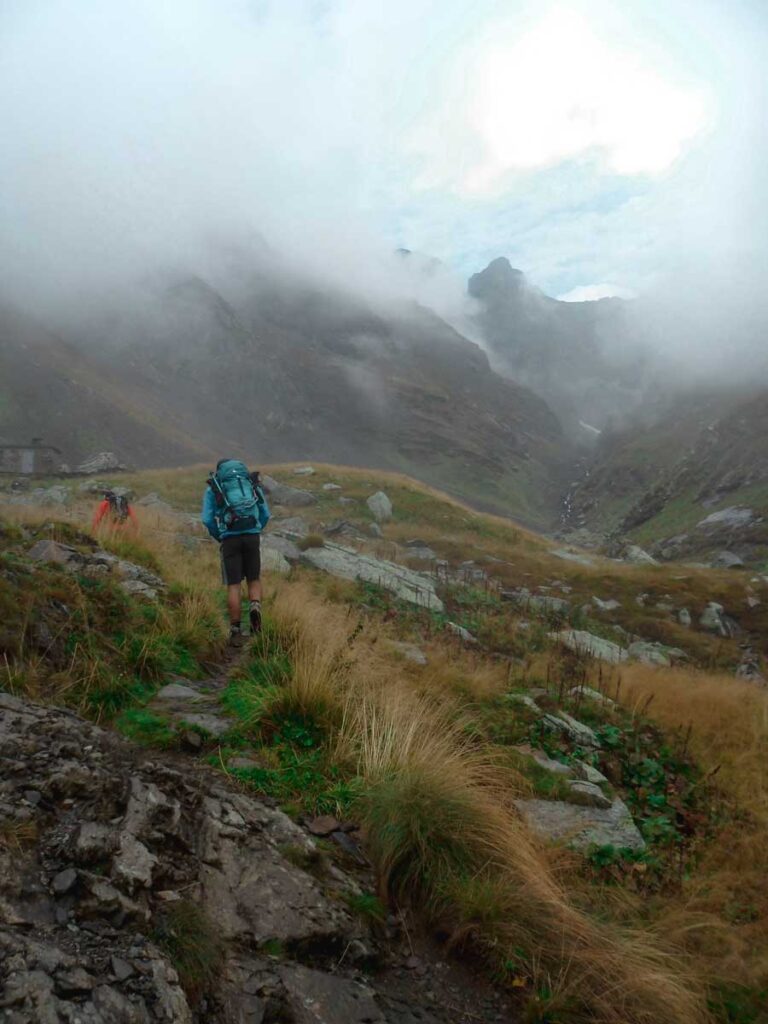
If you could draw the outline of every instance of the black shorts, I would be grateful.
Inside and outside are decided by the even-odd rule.
[[[238,585],[244,578],[249,582],[260,579],[260,534],[241,534],[223,538],[220,545],[222,576],[223,582],[228,585]]]

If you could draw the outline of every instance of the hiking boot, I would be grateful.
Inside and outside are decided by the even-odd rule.
[[[241,646],[243,642],[243,635],[241,631],[240,625],[233,625],[230,626],[229,641],[230,646],[237,647]]]
[[[261,633],[262,629],[261,609],[260,602],[251,602],[249,617],[251,631],[252,635],[257,635]]]

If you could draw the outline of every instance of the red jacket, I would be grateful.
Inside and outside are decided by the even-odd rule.
[[[97,507],[93,520],[93,529],[95,530],[101,522],[111,511],[111,506],[108,499],[104,499]],[[139,525],[133,509],[129,503],[127,509],[128,518],[121,521],[111,516],[113,527],[122,528],[129,525],[136,527]]]

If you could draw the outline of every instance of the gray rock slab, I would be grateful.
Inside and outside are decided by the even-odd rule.
[[[573,773],[573,769],[568,765],[550,758],[541,750],[534,748],[527,744],[523,744],[513,747],[512,749],[531,758],[540,767],[554,774],[570,777]]]
[[[112,868],[114,877],[118,880],[132,893],[138,888],[147,888],[151,886],[154,867],[158,862],[158,858],[147,849],[135,836],[128,832],[124,832],[120,838],[119,850],[113,859]]]
[[[76,467],[76,472],[83,474],[93,474],[118,470],[124,470],[126,467],[122,465],[116,455],[111,452],[101,452],[92,456],[84,461]]]
[[[582,565],[586,567],[594,566],[595,562],[594,559],[582,553],[564,549],[556,549],[549,552],[552,556],[560,559]]]
[[[216,715],[204,713],[189,713],[177,712],[174,717],[189,725],[202,729],[206,732],[217,738],[230,730],[233,724],[231,720]]]
[[[572,688],[569,692],[572,697],[582,697],[590,699],[609,706],[614,706],[616,702],[603,693],[591,687],[581,685]]]
[[[594,596],[592,598],[592,602],[600,611],[609,612],[619,609],[621,606],[620,602],[614,599],[604,600],[598,597]]]
[[[592,728],[584,723],[581,722],[566,712],[561,710],[557,713],[557,717],[565,724],[565,730],[572,740],[584,746],[595,747],[600,747],[600,741]],[[547,716],[550,718],[554,716]]]
[[[600,785],[605,784],[609,781],[605,775],[593,766],[585,762],[578,761],[573,765],[578,774],[582,775],[585,781]]]
[[[564,841],[574,848],[584,850],[593,845],[608,845],[640,851],[645,848],[645,843],[625,804],[616,797],[609,808],[587,807],[560,801],[548,801],[536,799],[515,801],[516,806],[531,829],[547,839],[554,841]]]
[[[556,639],[575,652],[586,654],[613,664],[617,664],[627,660],[629,652],[617,644],[583,630],[563,630],[550,634],[551,638]]]
[[[722,636],[727,636],[728,632],[723,618],[724,612],[724,607],[720,604],[716,602],[709,602],[701,616],[699,621],[702,628],[708,631],[719,633]]]
[[[201,695],[199,691],[183,684],[175,683],[171,683],[162,687],[155,695],[154,700],[165,701],[197,701],[201,699]]]
[[[574,802],[582,805],[603,808],[608,808],[612,806],[612,801],[603,792],[598,784],[585,780],[574,779],[569,782],[569,786],[571,791]]]
[[[637,545],[628,545],[624,552],[624,560],[632,564],[641,565],[657,565],[660,563],[643,549]]]
[[[298,562],[301,556],[301,552],[297,545],[289,538],[276,533],[271,532],[262,536],[261,541],[262,558],[267,550],[271,550],[277,552],[290,563]],[[307,529],[302,519],[303,528]]]
[[[696,529],[707,529],[715,527],[738,528],[749,526],[756,517],[755,513],[751,508],[732,506],[712,513],[697,523]]]
[[[63,545],[52,540],[39,540],[26,552],[29,559],[36,561],[65,565],[80,558],[76,549],[69,546]]]
[[[458,624],[451,622],[447,622],[445,629],[460,639],[464,643],[470,645],[474,645],[478,644],[478,640],[470,631]]]
[[[745,563],[739,555],[734,552],[726,550],[722,550],[713,557],[710,564],[714,568],[734,569],[739,568],[743,568]]]
[[[430,610],[443,611],[443,603],[436,593],[434,581],[430,577],[392,562],[378,559],[332,543],[327,543],[321,548],[310,548],[302,552],[301,559],[304,563],[340,578],[363,581],[375,584],[392,593],[400,599]]]
[[[317,503],[317,497],[311,492],[283,484],[267,475],[262,475],[262,481],[268,493],[269,500],[272,504],[290,507],[306,507]]]
[[[271,541],[276,535],[284,537],[289,539],[306,537],[309,533],[309,527],[305,520],[299,516],[291,516],[274,520],[269,537]]]
[[[263,547],[261,553],[261,567],[263,571],[280,575],[288,575],[291,571],[291,564],[284,555],[273,547]]]
[[[286,991],[286,999],[293,1024],[386,1024],[386,1019],[377,1004],[373,991],[366,985],[360,982],[319,972],[299,965],[287,965],[280,968],[280,976]]]
[[[125,579],[120,581],[119,585],[122,590],[132,596],[142,598],[153,601],[156,601],[158,597],[157,590],[138,579]]]

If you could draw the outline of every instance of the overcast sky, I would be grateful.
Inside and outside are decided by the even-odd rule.
[[[5,288],[106,288],[132,270],[195,260],[210,239],[258,233],[272,244],[320,263],[338,261],[353,277],[358,266],[401,245],[439,258],[464,276],[503,254],[549,294],[579,298],[631,293],[708,278],[761,288],[767,252],[766,122],[768,17],[765,0],[569,0],[529,3],[516,0],[67,0],[0,0],[0,250]]]

